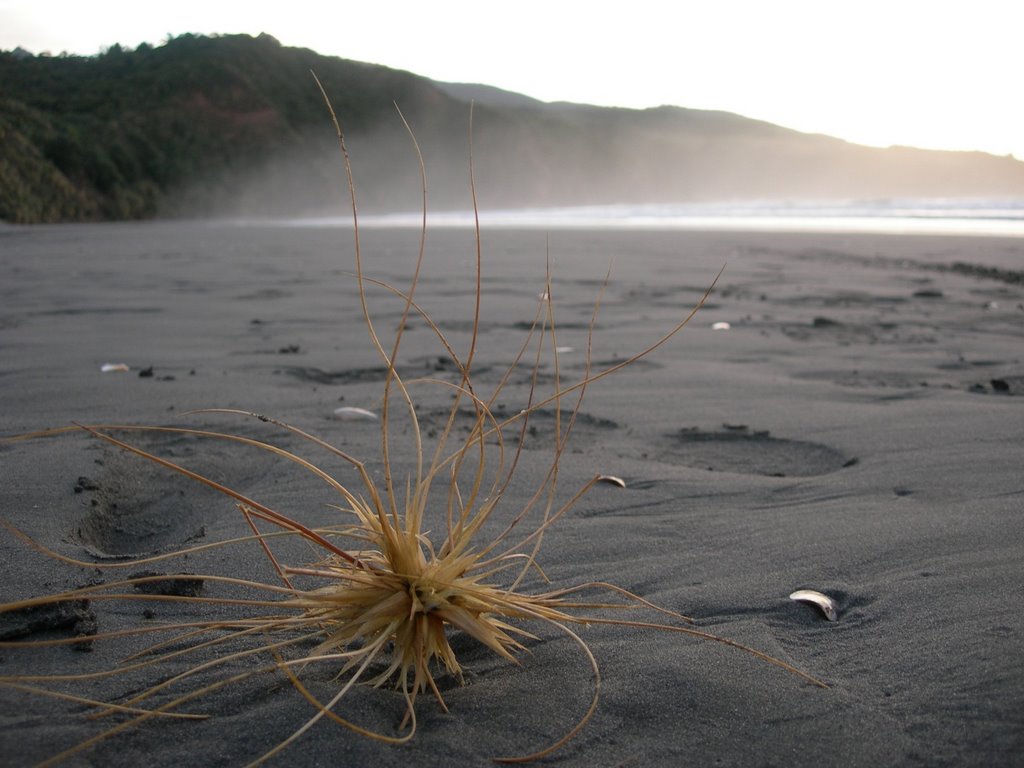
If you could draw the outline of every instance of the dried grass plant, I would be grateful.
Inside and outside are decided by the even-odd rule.
[[[198,606],[210,618],[174,623],[152,622],[89,636],[0,642],[3,653],[32,652],[46,646],[103,643],[158,634],[161,638],[109,670],[84,674],[0,675],[0,686],[81,704],[96,717],[108,717],[116,722],[42,764],[56,764],[124,731],[157,719],[205,718],[189,705],[257,675],[282,677],[312,708],[306,723],[248,764],[257,765],[280,753],[322,719],[373,739],[394,744],[409,742],[417,730],[417,696],[428,693],[447,711],[437,676],[445,673],[462,680],[462,668],[450,641],[454,633],[464,633],[507,661],[517,662],[532,634],[529,625],[547,625],[577,643],[593,672],[593,693],[578,720],[546,745],[519,756],[494,758],[502,762],[536,761],[558,750],[583,729],[598,707],[601,680],[598,662],[578,629],[595,623],[650,628],[730,645],[817,685],[822,682],[778,659],[695,627],[685,616],[652,603],[625,588],[598,579],[566,589],[530,592],[522,587],[530,573],[543,575],[536,560],[545,535],[600,478],[596,476],[566,496],[558,488],[559,470],[588,386],[656,350],[679,332],[695,314],[703,300],[653,343],[614,367],[593,371],[589,347],[601,298],[596,301],[588,335],[585,370],[578,382],[562,383],[550,276],[532,325],[504,375],[488,395],[481,394],[473,375],[482,299],[479,220],[476,231],[476,281],[472,336],[468,351],[460,355],[415,298],[426,235],[426,180],[419,254],[409,287],[403,291],[364,274],[355,186],[344,136],[331,108],[347,175],[354,223],[355,279],[369,341],[386,367],[379,421],[383,481],[375,481],[362,461],[304,429],[256,413],[218,409],[205,411],[259,420],[353,467],[361,487],[347,487],[311,460],[270,441],[240,434],[177,426],[81,425],[8,439],[13,441],[78,430],[231,497],[252,533],[246,537],[127,562],[100,563],[61,556],[6,524],[8,530],[50,557],[82,568],[137,569],[217,547],[256,546],[273,566],[275,584],[210,573],[173,577],[242,592],[244,596],[153,595],[145,586],[166,581],[167,576],[141,575],[1,605],[0,612],[30,611],[80,601],[178,601]],[[130,442],[132,433],[187,436],[205,441],[226,441],[295,464],[329,487],[343,525],[314,529],[221,482]],[[412,393],[396,366],[405,328],[414,316],[429,327],[457,371],[454,380],[426,379],[415,384],[448,389],[452,398],[447,418],[431,440],[422,433]],[[531,419],[542,408],[555,414],[548,469],[520,509],[508,512],[501,505],[507,489],[518,481],[516,473]],[[406,705],[397,730],[373,731],[338,711],[356,684],[397,687]],[[377,331],[367,293],[368,286],[389,291],[404,305],[397,332],[387,346]],[[494,406],[516,367],[525,364],[534,372],[527,402],[512,416],[498,416]],[[403,484],[393,454],[395,407],[405,411],[416,460]],[[85,693],[96,680],[132,678],[145,673],[151,682],[114,700],[95,700]],[[325,665],[335,674],[336,691],[327,701],[316,697],[303,677],[311,670]],[[311,562],[290,563],[279,554],[282,540],[303,539],[319,554]],[[434,535],[425,528],[428,508],[443,496],[443,530]],[[544,362],[554,371],[552,390],[542,394],[537,373]],[[661,619],[622,618],[623,609],[644,610]],[[185,671],[161,671],[184,660]],[[469,431],[456,423],[469,411]],[[607,597],[587,601],[583,593]]]

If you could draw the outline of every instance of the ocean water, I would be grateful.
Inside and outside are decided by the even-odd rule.
[[[1024,199],[906,199],[881,200],[747,201],[740,202],[638,205],[632,204],[490,210],[480,210],[480,225],[490,228],[577,229],[611,228],[620,229],[761,231],[778,232],[864,232],[871,233],[1024,236]],[[422,222],[422,212],[360,215],[360,225],[364,227],[419,227]],[[428,211],[427,224],[431,227],[471,227],[475,224],[472,210],[458,211]],[[335,227],[352,225],[350,216],[284,219],[274,222],[284,226]]]

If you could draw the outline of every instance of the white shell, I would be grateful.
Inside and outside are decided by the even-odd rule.
[[[101,366],[100,370],[104,373],[113,372],[126,372],[130,370],[129,365],[122,363],[106,363]]]
[[[730,330],[731,326],[729,322],[719,321],[721,322],[716,322],[711,326],[713,330]]]
[[[625,488],[626,484],[624,480],[616,476],[606,475],[601,475],[596,479],[599,482],[615,485],[621,488]]]
[[[339,419],[344,420],[375,420],[379,417],[371,411],[362,408],[349,406],[343,406],[334,410],[334,416]]]
[[[814,590],[802,589],[794,592],[789,595],[790,599],[795,601],[802,602],[814,605],[818,607],[829,621],[838,621],[838,604],[835,600],[820,592]]]

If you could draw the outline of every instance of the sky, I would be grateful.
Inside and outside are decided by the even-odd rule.
[[[873,146],[905,145],[936,149],[975,150],[1024,159],[1024,0],[634,0],[624,3],[566,0],[451,0],[364,0],[357,2],[190,0],[156,3],[116,0],[0,0],[0,49],[92,55],[116,43],[133,48],[144,41],[155,45],[177,34],[269,33],[285,45],[406,70],[440,81],[484,83],[547,101],[568,101],[633,108],[673,105],[733,112],[807,132],[826,134]]]

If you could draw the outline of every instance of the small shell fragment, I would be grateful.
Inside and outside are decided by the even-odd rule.
[[[334,410],[334,416],[339,419],[347,421],[360,420],[375,420],[379,417],[371,411],[362,408],[349,406],[343,406]]]
[[[790,599],[795,601],[802,602],[814,605],[818,607],[829,621],[838,621],[838,604],[835,600],[820,592],[814,590],[802,589],[794,592],[789,595]]]
[[[626,483],[622,478],[610,475],[601,475],[597,478],[597,482],[600,482],[615,485],[621,488],[626,488]]]
[[[731,326],[729,322],[720,321],[712,324],[712,330],[730,330]]]
[[[122,363],[104,363],[100,368],[101,372],[105,373],[114,372],[126,372],[130,370],[129,365]]]
[[[574,348],[571,346],[558,346],[555,350],[557,354],[565,354],[573,352]]]

